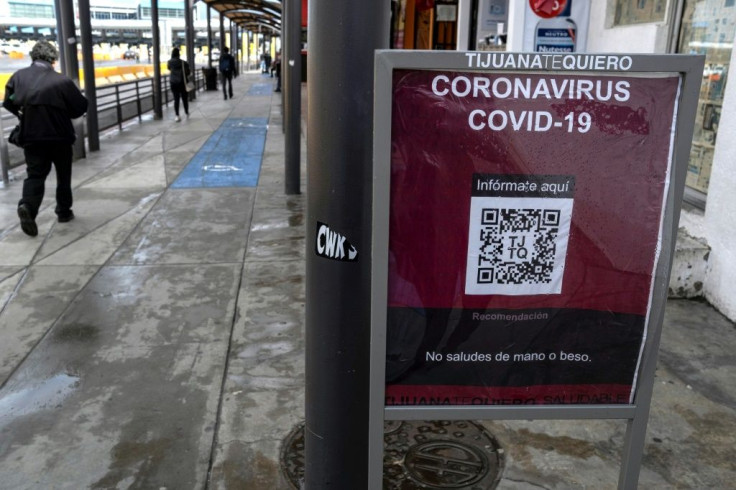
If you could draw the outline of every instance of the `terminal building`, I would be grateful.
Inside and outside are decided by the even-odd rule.
[[[94,43],[104,43],[126,47],[150,46],[152,41],[151,28],[151,1],[126,2],[110,0],[91,1],[90,12]],[[56,40],[56,13],[54,0],[33,0],[29,2],[17,2],[10,0],[1,0],[0,5],[0,40],[27,41],[42,38]],[[161,37],[163,46],[171,46],[183,41],[185,34],[185,5],[184,1],[168,0],[157,1]],[[207,5],[203,2],[196,2],[194,8],[195,47],[200,48],[207,43]],[[219,19],[215,14],[211,27],[213,37],[218,38],[220,34],[218,27]],[[224,19],[225,27],[230,29],[230,20]]]

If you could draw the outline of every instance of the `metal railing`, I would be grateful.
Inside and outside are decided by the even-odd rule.
[[[99,133],[116,126],[121,129],[124,122],[137,118],[141,121],[144,114],[153,110],[154,102],[153,98],[154,88],[153,78],[143,78],[135,80],[96,87],[97,112]],[[7,143],[8,136],[18,122],[17,118],[13,114],[0,107],[0,162],[3,184],[8,185],[10,170],[25,164],[23,149]],[[166,106],[174,99],[170,90],[169,75],[162,76],[162,105]],[[201,70],[193,70],[195,77],[196,92],[205,89],[204,75]]]

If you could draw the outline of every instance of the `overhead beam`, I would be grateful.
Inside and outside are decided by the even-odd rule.
[[[247,30],[250,30],[257,33],[259,27],[267,29],[276,34],[280,33],[279,29],[272,26],[259,23],[247,23],[243,24],[237,24],[241,27]]]
[[[249,19],[253,18],[264,24],[273,27],[278,30],[281,30],[282,12],[281,5],[268,2],[261,0],[212,0],[204,2],[209,6],[230,19],[236,22],[245,16]]]

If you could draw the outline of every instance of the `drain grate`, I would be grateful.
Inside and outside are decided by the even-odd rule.
[[[305,445],[304,438],[304,423],[301,423],[287,436],[282,445],[281,452],[281,469],[288,481],[294,489],[299,490],[304,479],[305,457],[304,452]]]
[[[503,467],[503,451],[495,438],[481,425],[471,421],[386,421],[384,427],[384,469],[383,486],[384,490],[462,489],[471,490],[491,490],[498,485]],[[284,441],[281,457],[282,470],[294,489],[298,490],[304,477],[304,425],[300,424]]]

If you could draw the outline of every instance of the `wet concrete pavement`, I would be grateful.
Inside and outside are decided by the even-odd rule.
[[[235,79],[235,98],[224,102],[220,92],[200,93],[191,106],[191,117],[176,124],[170,107],[162,121],[135,122],[102,138],[102,150],[74,164],[75,221],[59,225],[53,213],[53,177],[49,180],[37,238],[29,238],[19,230],[15,207],[20,194],[21,179],[0,191],[0,489],[291,489],[280,469],[281,442],[304,417],[304,195],[285,196],[280,94],[270,92],[274,79],[253,72]],[[736,329],[711,307],[698,301],[672,300],[668,306],[639,488],[736,488]],[[625,425],[623,421],[512,421],[483,423],[499,442],[505,460],[498,489],[616,488]],[[214,144],[212,137],[224,125],[251,118],[268,120],[257,186],[172,186],[186,166]],[[207,161],[218,169],[228,165],[216,151]]]
[[[734,325],[705,303],[685,300],[669,300],[667,306],[639,484],[639,489],[736,489],[736,461],[733,457],[736,437],[736,358],[733,353],[736,346],[736,332]],[[591,421],[529,421],[495,422],[486,425],[505,449],[506,464],[499,489],[616,489],[626,425],[624,421],[595,420]]]
[[[170,107],[161,121],[136,122],[102,139],[101,150],[74,164],[75,221],[59,225],[53,213],[53,179],[49,180],[37,238],[26,237],[18,227],[14,209],[22,186],[20,179],[2,191],[0,262],[2,266],[0,336],[0,488],[169,488],[246,488],[270,488],[254,482],[268,461],[270,478],[278,477],[278,432],[263,432],[264,424],[286,430],[302,417],[303,259],[303,196],[283,196],[283,143],[279,97],[272,95],[273,78],[249,74],[236,79],[236,98],[224,102],[220,92],[201,93],[191,105],[191,116],[176,124]],[[210,143],[218,128],[243,118],[260,118],[270,125],[261,143],[259,186],[172,186],[180,172]],[[205,164],[222,167],[227,155],[213,154]],[[229,141],[231,153],[242,153],[236,142]]]

